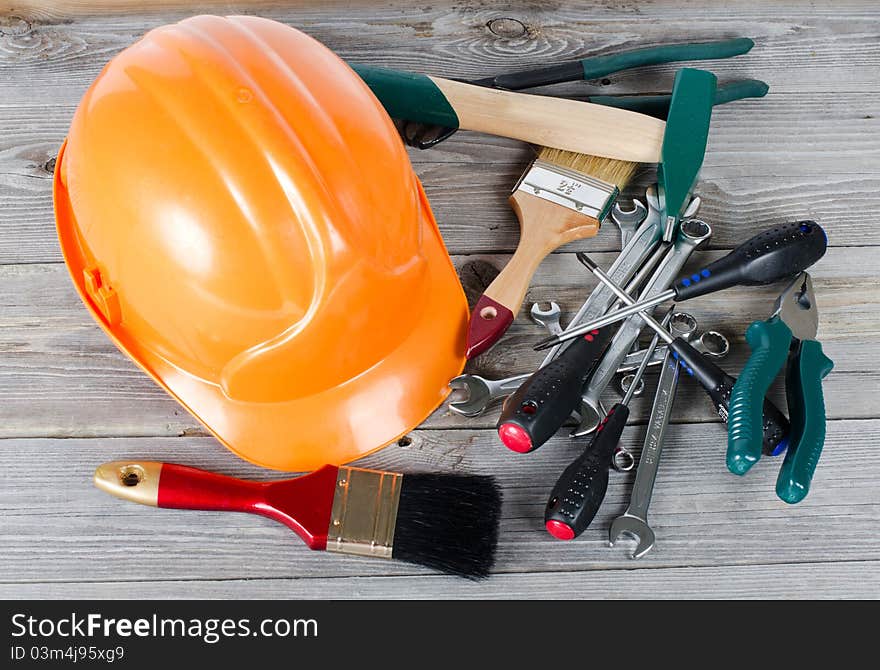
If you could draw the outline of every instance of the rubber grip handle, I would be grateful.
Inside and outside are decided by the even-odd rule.
[[[669,345],[673,350],[674,356],[682,362],[682,367],[687,374],[696,378],[709,396],[718,415],[724,422],[728,422],[730,410],[730,399],[737,380],[725,372],[681,338],[677,338]],[[785,416],[772,402],[765,398],[763,400],[762,435],[762,445],[763,453],[777,455],[785,449],[788,443],[789,423]]]
[[[666,120],[672,95],[665,95],[603,96],[590,96],[586,99],[592,103],[621,108],[645,114]],[[713,105],[715,106],[746,98],[757,98],[765,96],[770,87],[764,82],[759,80],[743,80],[716,87]]]
[[[535,372],[505,401],[497,426],[499,436],[504,444],[512,450],[521,453],[531,452],[543,445],[562,425],[579,404],[584,384],[606,348],[616,327],[610,326],[589,333],[578,338],[555,359]]]
[[[413,121],[458,129],[460,120],[450,102],[431,79],[425,75],[351,63],[352,68],[370,88],[392,118]]]
[[[820,225],[813,221],[796,221],[769,228],[754,236],[720,259],[686,277],[679,279],[672,287],[676,292],[676,301],[682,301],[738,285],[756,286],[769,284],[804,271],[824,256],[827,248],[827,235]]]
[[[588,80],[603,77],[611,73],[647,65],[653,65],[679,61],[689,61],[727,58],[747,53],[754,45],[753,39],[745,38],[735,38],[735,39],[698,43],[671,45],[643,48],[610,55],[585,58],[580,61],[583,79]]]
[[[790,445],[777,479],[776,490],[778,497],[786,503],[793,504],[800,502],[809,493],[810,484],[823,448],[826,432],[826,420],[822,381],[833,370],[833,362],[823,353],[821,344],[814,340],[807,340],[799,343],[795,352],[790,356],[786,376],[786,386],[791,427]]]
[[[746,331],[746,339],[752,352],[732,390],[729,411],[727,461],[728,471],[742,476],[759,460],[762,453],[762,407],[767,390],[786,360],[792,337],[791,331],[782,320],[775,316],[768,320],[753,322]]]
[[[579,536],[591,523],[603,502],[607,489],[610,468],[614,454],[630,413],[626,406],[618,403],[611,410],[597,429],[589,445],[582,454],[565,469],[553,487],[545,511],[544,519],[546,528],[555,538],[567,540]]]

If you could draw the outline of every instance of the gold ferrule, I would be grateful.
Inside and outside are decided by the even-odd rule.
[[[596,219],[601,222],[608,214],[619,193],[617,186],[573,170],[536,158],[529,170],[525,172],[513,191],[522,191],[542,199],[550,201]]]
[[[339,466],[326,550],[343,553],[391,558],[393,542],[403,475],[396,473]]]
[[[102,464],[96,469],[93,479],[95,486],[103,491],[119,498],[146,505],[157,506],[158,502],[158,489],[162,463],[152,462],[115,461]]]

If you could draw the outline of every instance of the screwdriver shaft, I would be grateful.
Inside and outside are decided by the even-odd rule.
[[[600,268],[586,254],[578,253],[578,259],[586,266],[622,301],[628,305],[634,305],[636,301],[631,296],[616,285],[604,271]],[[667,344],[671,344],[674,340],[671,334],[656,321],[652,316],[643,313],[639,313],[640,318],[658,334]]]
[[[636,388],[644,373],[648,366],[649,361],[659,342],[659,333],[655,333],[647,349],[646,354],[635,373],[620,404],[627,406],[634,394]],[[664,316],[661,325],[666,325],[671,318],[674,308],[671,307]]]
[[[675,298],[676,294],[675,289],[668,289],[655,296],[634,302],[625,307],[613,311],[589,323],[580,325],[576,329],[565,332],[559,336],[559,341],[564,341],[594,329],[601,328],[619,321],[632,315],[660,304],[668,300]]]

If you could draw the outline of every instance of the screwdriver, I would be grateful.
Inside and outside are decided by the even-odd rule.
[[[642,320],[653,329],[674,353],[675,358],[681,362],[686,372],[697,379],[709,395],[720,418],[726,423],[728,419],[730,396],[736,380],[702,355],[682,338],[674,338],[654,319],[648,314],[638,313]],[[787,445],[789,433],[789,422],[780,410],[765,397],[763,403],[762,432],[762,453],[776,455],[782,453]],[[622,301],[629,305],[634,304],[635,300],[619,287],[585,253],[578,253],[577,258]]]
[[[680,279],[669,289],[647,299],[633,303],[626,307],[609,313],[591,322],[583,324],[560,335],[544,339],[535,346],[535,350],[543,350],[594,329],[598,329],[671,299],[678,302],[739,285],[746,286],[766,285],[798,274],[817,262],[825,253],[827,246],[827,236],[821,226],[813,221],[799,221],[785,224],[763,231],[746,241],[728,254],[700,270]]]
[[[496,426],[499,437],[505,446],[519,453],[526,453],[536,450],[555,434],[580,403],[584,384],[602,357],[616,329],[609,327],[591,331],[574,341],[554,359],[545,364],[524,381],[516,391],[508,397],[503,406]],[[623,288],[628,292],[636,290],[649,275],[653,269],[669,252],[668,245],[661,245]]]
[[[603,501],[607,490],[609,470],[629,415],[628,405],[659,341],[659,334],[655,334],[621,402],[614,405],[597,428],[589,444],[582,454],[565,469],[552,489],[544,514],[545,527],[550,534],[559,540],[571,540],[578,536],[590,525]],[[670,307],[661,323],[664,327],[669,321],[674,308]]]

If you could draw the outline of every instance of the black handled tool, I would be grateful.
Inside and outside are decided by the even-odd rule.
[[[527,453],[538,448],[552,436],[579,405],[583,387],[606,349],[614,328],[589,330],[552,361],[540,368],[523,382],[504,404],[496,427],[501,441],[511,450],[521,453]],[[661,258],[661,253],[648,261],[626,285],[626,291],[633,291],[643,282],[652,265],[652,260]]]
[[[759,233],[726,255],[706,267],[676,281],[671,288],[647,299],[609,313],[600,318],[567,331],[562,335],[545,339],[538,343],[536,350],[545,349],[577,336],[581,332],[604,327],[670,299],[679,302],[735,286],[752,286],[769,284],[799,274],[819,260],[825,253],[827,246],[827,235],[820,225],[812,221],[798,221],[777,226]]]
[[[610,341],[615,328],[610,327],[587,332],[552,361],[532,374],[505,402],[497,426],[498,436],[509,449],[521,453],[534,451],[548,440],[560,427],[578,405],[585,382],[602,356]]]
[[[727,422],[729,413],[730,396],[736,379],[725,372],[698,352],[682,338],[674,338],[654,319],[648,314],[640,313],[640,317],[665,341],[688,374],[696,378],[710,396],[716,411],[723,421]],[[779,454],[784,450],[789,434],[789,423],[782,412],[765,397],[763,404],[762,431],[762,447],[765,454]],[[578,253],[577,258],[587,267],[625,303],[630,305],[635,302],[632,297],[615,284],[586,254]]]
[[[557,539],[570,540],[578,536],[590,525],[603,501],[607,490],[609,470],[629,415],[628,405],[659,341],[659,335],[655,334],[621,402],[614,405],[597,428],[584,452],[564,470],[551,491],[545,511],[544,520],[547,531]],[[664,326],[673,315],[671,307],[661,322]]]

